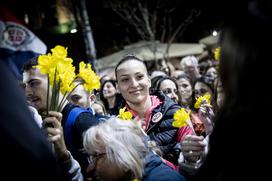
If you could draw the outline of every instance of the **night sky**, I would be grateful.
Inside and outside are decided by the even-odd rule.
[[[67,46],[71,57],[82,60],[86,59],[84,52],[84,43],[80,31],[74,34],[66,33],[68,34],[55,34],[47,30],[56,23],[54,15],[54,0],[40,0],[36,2],[31,0],[1,0],[9,9],[15,13],[18,18],[23,21],[24,15],[26,12],[28,14],[30,20],[35,19],[26,25],[30,29],[41,38],[50,49],[57,44]],[[141,39],[135,32],[133,27],[129,25],[123,20],[109,7],[105,6],[105,0],[86,0],[89,16],[91,26],[96,45],[97,53],[98,58],[109,54],[120,49],[129,42],[136,42]],[[183,35],[176,41],[179,42],[191,42],[196,43],[200,39],[211,34],[212,30],[215,29],[219,30],[223,23],[218,8],[214,8],[213,4],[205,2],[192,0],[190,1],[176,1],[173,3],[177,10],[174,18],[173,23],[178,24],[184,20],[190,10],[193,8],[200,12],[200,14],[187,28]],[[42,26],[38,27],[35,23],[37,12],[45,10],[47,12],[47,16],[42,20]]]

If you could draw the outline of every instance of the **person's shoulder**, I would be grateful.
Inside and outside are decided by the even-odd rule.
[[[72,113],[76,118],[76,120],[84,119],[88,119],[92,118],[90,119],[94,118],[94,116],[92,110],[86,109],[77,105],[71,104],[69,104],[68,107],[69,117]]]
[[[177,109],[181,107],[178,103],[175,102],[170,98],[165,95],[160,91],[155,94],[151,96],[152,100],[153,103],[153,101],[160,102],[160,104],[158,104],[158,105],[154,110],[154,111],[158,111],[163,112],[170,109]]]
[[[157,97],[162,101],[161,107],[162,107],[166,110],[164,111],[175,110],[181,108],[181,106],[177,103],[167,96],[161,93],[161,95]]]
[[[186,179],[176,171],[171,168],[164,163],[161,163],[161,164],[152,170],[152,171],[146,180],[144,179],[146,181],[150,180],[163,181],[167,180],[168,181],[186,181]]]
[[[166,180],[169,181],[185,181],[186,179],[176,171],[171,168],[167,165],[162,160],[158,155],[150,153],[150,154],[147,155],[145,159],[145,171],[146,175],[144,176],[143,181],[153,181],[151,180],[162,181]]]
[[[97,120],[101,121],[105,121],[109,119],[110,117],[105,115],[97,114],[96,112],[95,116]]]
[[[82,112],[77,116],[76,121],[77,122],[85,122],[83,121],[90,122],[94,122],[94,123],[98,122],[97,117],[96,119],[95,115],[91,114],[93,113],[87,110],[82,110]]]
[[[74,125],[79,132],[81,133],[85,131],[92,126],[94,126],[98,124],[99,122],[98,118],[97,120],[96,117],[92,114],[93,113],[83,108],[81,109],[83,109],[76,118]]]
[[[166,117],[169,117],[169,115],[172,119],[174,114],[179,108],[180,110],[181,106],[177,103],[176,103],[172,100],[170,98],[170,101],[165,101],[163,105],[163,112],[164,112]]]

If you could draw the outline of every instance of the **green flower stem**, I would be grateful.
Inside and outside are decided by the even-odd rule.
[[[60,111],[61,107],[64,105],[65,101],[66,98],[70,96],[73,91],[80,85],[84,83],[80,83],[78,84],[69,92],[65,92],[65,93],[61,101],[57,110],[58,111]]]
[[[49,75],[47,75],[48,82],[47,89],[47,99],[46,112],[47,117],[49,114],[49,92],[50,84]]]
[[[63,105],[65,101],[64,100],[66,99],[64,99],[66,96],[68,92],[67,90],[65,93],[66,94],[64,94],[62,99],[58,107],[57,112],[59,112],[62,106],[62,103]]]
[[[56,93],[56,97],[54,106],[54,110],[58,111],[57,110],[59,101],[60,87],[60,81],[57,82]]]
[[[51,99],[50,110],[54,111],[55,109],[56,95],[57,89],[56,82],[56,78],[57,70],[55,70],[54,77],[53,85],[52,90],[52,95]]]
[[[71,94],[68,94],[69,92],[67,91],[64,93],[63,97],[60,103],[58,108],[57,111],[60,111],[61,107],[62,107],[65,101],[64,100]],[[74,82],[76,80],[77,77],[72,81],[69,86],[71,86]],[[73,88],[71,92],[74,90]],[[68,95],[67,94],[68,94]]]

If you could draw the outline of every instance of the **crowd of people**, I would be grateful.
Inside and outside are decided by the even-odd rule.
[[[48,101],[51,96],[47,75],[42,73],[37,67],[38,63],[38,57],[34,57],[25,63],[23,67],[23,79],[20,84],[24,92],[1,61],[0,67],[2,80],[0,89],[2,101],[1,108],[2,117],[0,123],[1,147],[3,156],[10,155],[8,160],[4,162],[4,171],[12,170],[19,173],[9,176],[9,180],[15,180],[19,178],[29,180],[66,180],[81,181],[85,180],[118,181],[127,181],[140,180],[144,181],[159,180],[171,181],[186,180],[230,180],[234,178],[243,179],[247,177],[261,178],[269,173],[263,174],[264,168],[259,168],[263,156],[267,156],[270,148],[262,149],[260,138],[269,145],[268,128],[262,120],[266,120],[266,114],[270,110],[271,95],[263,93],[263,88],[254,83],[264,80],[268,83],[269,66],[262,66],[268,63],[269,46],[265,46],[262,42],[272,40],[271,29],[272,17],[268,7],[257,1],[250,1],[239,20],[244,20],[241,25],[232,19],[227,21],[221,34],[219,59],[215,58],[213,52],[205,56],[197,56],[191,55],[180,58],[180,69],[150,72],[144,61],[133,55],[128,55],[121,59],[114,70],[114,77],[104,77],[100,79],[101,83],[100,90],[86,91],[80,78],[75,81],[79,83],[63,103],[59,110],[46,112]],[[182,108],[188,113],[189,118],[184,126],[177,127],[173,124],[175,113]],[[131,116],[126,120],[120,116],[121,109]],[[60,100],[64,96],[60,93]]]

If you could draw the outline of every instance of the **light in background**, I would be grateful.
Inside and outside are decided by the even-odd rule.
[[[219,33],[215,30],[213,30],[212,34],[213,36],[217,36],[218,34]]]

